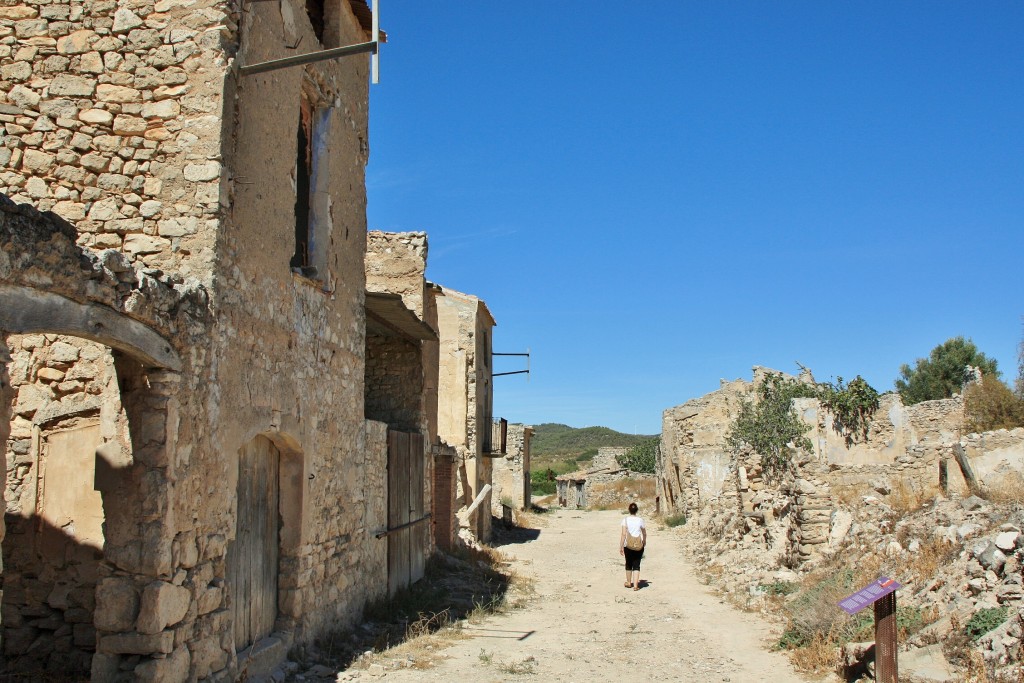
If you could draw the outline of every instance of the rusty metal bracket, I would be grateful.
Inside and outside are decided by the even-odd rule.
[[[427,513],[423,518],[400,525],[375,534],[375,539],[380,539],[407,528],[415,526],[431,519],[431,514]]]
[[[277,59],[239,67],[240,76],[245,76],[301,65],[334,59],[357,54],[370,53],[372,57],[371,66],[371,79],[374,84],[379,83],[379,49],[380,37],[378,0],[372,0],[372,24],[371,35],[375,40],[366,42]]]

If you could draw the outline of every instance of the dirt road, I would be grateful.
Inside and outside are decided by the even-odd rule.
[[[467,627],[468,638],[457,642],[445,651],[448,657],[432,669],[387,671],[386,681],[497,681],[536,680],[585,683],[632,680],[682,681],[687,683],[746,682],[802,683],[814,680],[797,674],[783,654],[764,649],[772,637],[769,627],[755,615],[738,611],[724,604],[697,580],[670,532],[649,524],[649,543],[640,576],[646,585],[635,592],[624,587],[624,570],[617,548],[620,513],[614,511],[592,512],[554,510],[543,516],[547,524],[533,541],[501,545],[501,550],[514,558],[516,571],[535,577],[538,597],[526,607]],[[364,681],[370,675],[365,671],[355,676]]]

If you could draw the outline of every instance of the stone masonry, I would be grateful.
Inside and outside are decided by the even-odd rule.
[[[883,394],[866,436],[850,444],[832,428],[832,416],[813,399],[795,399],[794,406],[807,424],[812,453],[793,452],[794,470],[780,482],[766,482],[761,475],[759,457],[754,453],[732,454],[726,446],[726,433],[742,401],[753,397],[755,387],[770,370],[754,368],[754,381],[722,382],[721,389],[664,412],[661,457],[657,465],[658,491],[668,510],[685,512],[697,525],[715,533],[722,533],[728,520],[739,520],[744,542],[760,543],[793,565],[815,559],[837,545],[836,515],[837,497],[855,491],[889,492],[901,489],[921,492],[938,487],[939,461],[946,461],[950,489],[966,493],[966,486],[950,454],[957,443],[966,449],[974,468],[989,479],[1024,470],[1024,449],[1020,435],[1004,431],[986,435],[961,436],[962,404],[960,397],[903,406],[897,394]]]
[[[365,185],[368,59],[358,56],[242,77],[237,66],[370,39],[367,8],[360,0],[262,3],[209,0],[32,0],[0,3],[0,192],[6,195],[0,207],[0,411],[0,434],[8,445],[4,487],[9,534],[3,545],[4,666],[35,667],[103,680],[230,680],[281,660],[287,651],[358,618],[365,603],[387,590],[387,545],[375,535],[386,526],[386,425],[365,420]],[[260,562],[275,557],[266,579],[243,583],[241,553]],[[265,537],[239,520],[270,513]],[[266,617],[248,613],[256,602],[270,607]],[[100,442],[83,452],[83,433]]]

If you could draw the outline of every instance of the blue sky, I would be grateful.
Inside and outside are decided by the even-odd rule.
[[[381,56],[381,84],[371,87],[368,220],[372,229],[429,233],[428,279],[483,298],[496,317],[494,351],[532,353],[532,375],[495,378],[495,414],[516,422],[608,426],[624,432],[659,433],[663,410],[718,388],[720,379],[749,378],[754,364],[796,373],[798,360],[822,380],[861,375],[880,391],[891,390],[900,369],[953,335],[968,336],[1013,379],[1024,314],[1024,2],[750,2],[663,0],[633,3],[569,0],[542,3],[381,0],[382,27],[390,34]],[[522,369],[521,358],[497,358],[497,372]]]

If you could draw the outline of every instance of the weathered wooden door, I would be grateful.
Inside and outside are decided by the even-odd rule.
[[[388,431],[388,587],[390,595],[422,578],[429,527],[425,524],[424,499],[424,440],[421,434]]]
[[[240,651],[272,632],[277,615],[279,530],[280,521],[279,504],[279,477],[280,455],[275,446],[263,436],[254,439],[240,450],[239,459],[236,538],[228,549],[227,568],[234,618],[234,637],[236,649]]]

